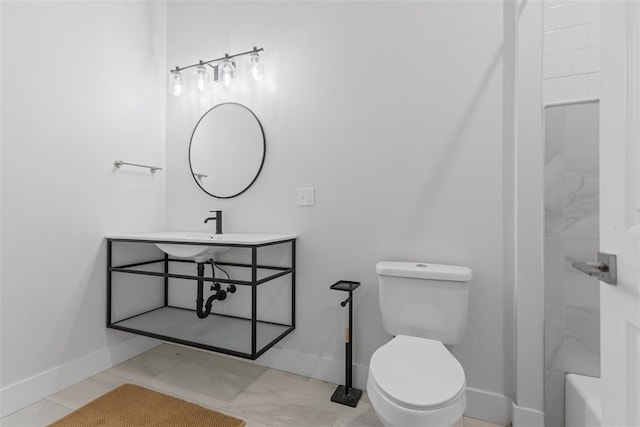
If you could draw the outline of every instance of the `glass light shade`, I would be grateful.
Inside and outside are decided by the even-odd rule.
[[[227,59],[222,61],[219,67],[220,76],[220,80],[222,81],[225,86],[230,86],[233,82],[235,78],[235,67],[233,63]]]
[[[249,59],[250,57],[248,69],[250,78],[255,81],[261,81],[264,77],[264,65],[260,62],[260,58],[259,53],[255,52],[250,54]]]
[[[180,96],[184,94],[185,90],[185,85],[184,76],[178,71],[171,71],[169,82],[169,91],[171,95],[176,96]]]
[[[209,73],[204,65],[199,65],[195,68],[194,75],[195,85],[196,89],[200,91],[206,91],[209,87]]]

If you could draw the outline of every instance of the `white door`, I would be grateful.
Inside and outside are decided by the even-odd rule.
[[[601,0],[601,119],[600,142],[600,251],[617,255],[617,286],[601,282],[600,286],[601,304],[601,367],[603,406],[603,426],[640,426],[640,0]]]

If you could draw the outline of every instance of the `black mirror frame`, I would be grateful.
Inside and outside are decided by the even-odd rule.
[[[189,167],[193,178],[197,185],[207,194],[215,198],[222,199],[228,199],[239,196],[248,190],[254,183],[260,174],[264,164],[266,155],[266,139],[263,127],[260,121],[253,111],[244,105],[236,102],[225,102],[216,105],[205,112],[196,124],[192,133],[190,140],[188,153]],[[200,122],[213,110],[224,105],[236,105],[241,107],[248,111],[255,119],[258,124],[262,136],[263,146],[263,151],[261,163],[254,177],[248,185],[238,193],[228,196],[221,196],[213,194],[205,189],[198,181],[194,173],[191,161],[191,150],[194,136]]]

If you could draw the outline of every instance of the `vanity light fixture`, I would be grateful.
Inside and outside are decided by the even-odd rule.
[[[219,70],[218,70],[220,77],[220,81],[227,87],[231,85],[235,79],[236,72],[235,65],[229,58],[229,55],[227,54],[222,62],[219,66]]]
[[[170,75],[169,86],[169,91],[172,95],[177,96],[181,96],[184,92],[184,77],[181,73],[177,66],[176,69],[171,71]]]
[[[205,61],[200,60],[198,63],[182,67],[176,66],[175,69],[170,70],[169,89],[170,95],[179,96],[185,94],[186,84],[182,71],[191,68],[195,68],[193,84],[198,91],[205,91],[211,87],[210,81],[219,82],[227,86],[231,86],[236,78],[237,63],[232,59],[244,56],[249,54],[248,72],[249,78],[255,81],[259,81],[263,79],[264,75],[264,68],[259,53],[265,49],[254,47],[252,50],[232,55],[227,54],[223,57]],[[207,67],[211,67],[210,71]]]
[[[202,63],[200,60],[200,64],[196,66],[194,73],[195,87],[198,91],[203,91],[208,89],[209,83],[209,73],[206,67]]]
[[[260,61],[260,57],[259,52],[255,51],[249,54],[249,75],[251,79],[255,81],[259,81],[263,79],[264,75],[264,69],[263,65]]]

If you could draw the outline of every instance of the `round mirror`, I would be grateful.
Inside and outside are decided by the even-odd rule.
[[[246,191],[255,181],[260,173],[264,162],[266,147],[264,132],[261,123],[252,111],[243,105],[236,103],[223,103],[213,107],[202,116],[196,125],[191,138],[189,150],[189,159],[191,171],[195,181],[201,189],[210,195],[217,198],[231,198],[239,195]]]

